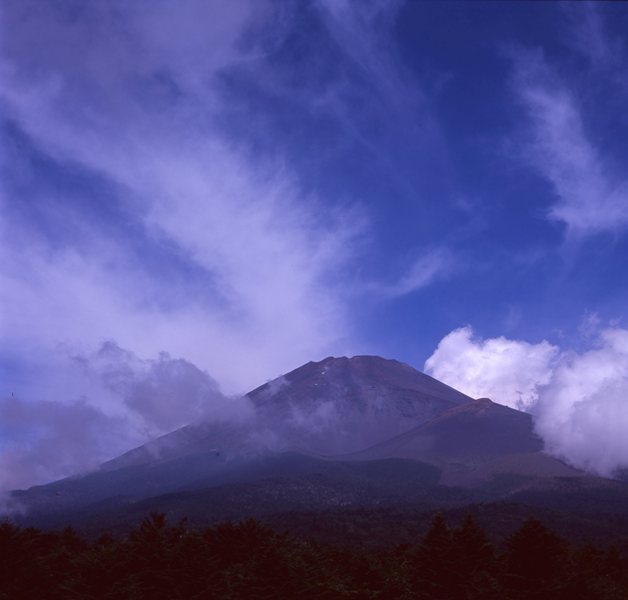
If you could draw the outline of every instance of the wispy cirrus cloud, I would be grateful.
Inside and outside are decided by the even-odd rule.
[[[31,204],[16,199],[24,180],[5,187],[6,216],[3,261],[3,305],[14,307],[2,333],[16,346],[26,339],[43,344],[74,338],[93,345],[105,337],[117,339],[123,346],[150,353],[167,348],[215,371],[228,387],[244,389],[277,370],[290,353],[296,362],[326,350],[343,335],[345,318],[339,274],[352,255],[351,241],[360,231],[360,217],[328,206],[302,190],[290,169],[279,160],[261,157],[254,160],[237,148],[237,142],[224,137],[213,123],[222,109],[220,72],[249,57],[241,39],[270,9],[265,3],[235,2],[225,6],[220,3],[193,3],[180,10],[162,2],[144,10],[124,4],[77,6],[46,5],[42,10],[30,10],[26,3],[9,3],[4,11],[3,103],[6,118],[53,169],[88,180],[78,199],[65,198],[53,176],[46,183],[39,173],[24,173],[33,195]],[[11,171],[11,155],[4,171]]]
[[[560,74],[549,62],[542,51],[521,50],[514,52],[514,89],[526,112],[528,127],[523,134],[525,146],[524,156],[533,167],[552,184],[557,198],[549,210],[549,217],[566,224],[569,235],[577,238],[605,231],[624,230],[628,225],[628,179],[622,165],[615,163],[611,154],[605,147],[603,140],[595,139],[588,128],[582,103],[581,84],[563,81]]]
[[[605,231],[624,231],[628,225],[628,178],[623,160],[614,147],[613,131],[622,126],[626,92],[625,71],[628,64],[624,40],[612,34],[605,21],[611,13],[601,11],[593,2],[563,5],[563,38],[570,51],[570,61],[539,49],[516,48],[509,51],[513,64],[513,90],[526,115],[526,121],[521,130],[521,140],[524,144],[523,156],[553,187],[556,198],[548,213],[549,218],[566,224],[569,237],[579,238]]]
[[[454,252],[445,247],[427,250],[411,261],[397,278],[387,281],[373,282],[367,285],[367,289],[373,296],[388,299],[398,298],[413,293],[418,292],[440,280],[448,278],[460,268],[461,262],[460,258],[456,256]]]
[[[587,1],[578,3],[562,5],[563,13],[567,23],[566,37],[567,41],[574,50],[586,58],[592,71],[610,78],[610,83],[627,90],[625,79],[622,75],[625,66],[626,56],[626,44],[624,39],[611,33],[605,21],[605,16],[601,10],[601,6],[594,2]],[[606,17],[612,17],[612,11],[606,13]]]
[[[399,0],[392,1],[370,0],[363,2],[352,0],[318,0],[317,6],[335,43],[342,48],[346,56],[369,84],[374,92],[369,101],[383,103],[390,112],[390,117],[408,122],[408,113],[420,106],[421,92],[415,81],[408,76],[397,56],[393,39],[390,34],[403,3]],[[414,118],[409,120],[418,123]]]

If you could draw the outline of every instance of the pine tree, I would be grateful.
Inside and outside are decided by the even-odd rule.
[[[564,581],[563,577],[567,563],[568,557],[564,540],[545,527],[539,520],[530,518],[506,541],[505,566],[507,571],[506,579],[509,586],[518,590],[523,590],[531,598],[535,597],[542,598],[551,593],[557,594],[557,589]]]
[[[452,539],[453,545],[453,554],[452,558],[455,568],[453,575],[458,588],[460,597],[471,599],[478,598],[486,599],[499,597],[498,583],[494,575],[496,564],[495,552],[484,531],[477,523],[469,512],[460,526],[453,531]]]
[[[434,517],[430,527],[422,539],[416,554],[416,565],[415,586],[420,598],[447,598],[452,596],[455,585],[451,575],[454,568],[454,558],[452,534],[442,514],[438,513]]]

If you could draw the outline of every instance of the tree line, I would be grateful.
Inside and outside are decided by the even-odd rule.
[[[628,559],[614,548],[574,547],[536,519],[529,519],[496,549],[470,514],[458,527],[450,528],[441,514],[435,516],[428,531],[414,544],[404,544],[382,550],[321,545],[280,533],[253,519],[197,530],[184,523],[169,524],[163,514],[151,514],[126,536],[117,538],[105,534],[95,539],[86,539],[70,528],[54,532],[18,527],[8,522],[0,525],[0,600],[36,599],[125,600],[257,599],[380,599],[545,600],[611,600],[628,598]]]

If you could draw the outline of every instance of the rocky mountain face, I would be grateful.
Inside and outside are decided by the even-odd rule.
[[[183,516],[182,511],[201,522],[294,510],[325,511],[341,508],[413,506],[442,507],[489,501],[523,501],[537,506],[570,504],[586,508],[589,497],[609,511],[623,511],[628,504],[628,484],[591,477],[544,453],[542,441],[536,436],[531,416],[487,399],[475,400],[402,363],[371,356],[331,358],[307,364],[246,394],[252,413],[241,421],[194,423],[133,450],[105,464],[93,473],[14,493],[14,500],[24,507],[27,517],[39,524],[73,522],[78,524],[104,519],[113,524],[139,511],[164,510]]]

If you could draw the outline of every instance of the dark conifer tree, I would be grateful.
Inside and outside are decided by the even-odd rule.
[[[456,587],[456,583],[451,576],[454,568],[454,556],[452,534],[442,514],[438,513],[434,517],[430,527],[421,541],[416,556],[415,588],[420,598],[447,598],[452,596]]]
[[[566,583],[564,577],[568,560],[567,546],[564,540],[548,529],[538,519],[530,518],[513,534],[506,540],[506,550],[504,555],[506,572],[505,579],[506,585],[516,591],[526,598],[547,598],[551,596],[557,598],[562,595],[561,587]]]
[[[452,561],[455,567],[451,577],[456,582],[460,598],[470,599],[481,598],[486,600],[499,597],[499,587],[495,576],[496,562],[495,552],[484,531],[478,524],[469,512],[460,526],[453,531],[452,538]]]

